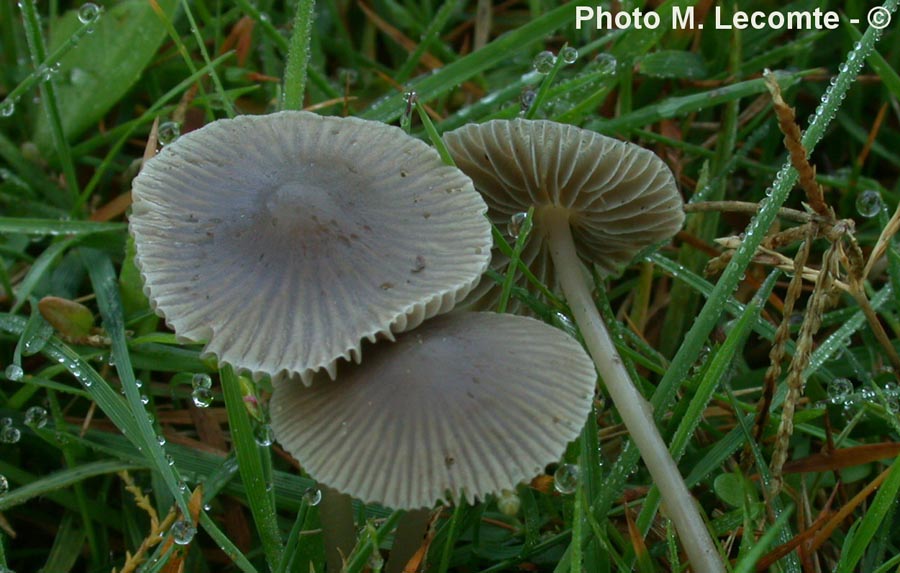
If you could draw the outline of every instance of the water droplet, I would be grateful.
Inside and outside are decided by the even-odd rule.
[[[0,117],[8,117],[12,116],[15,111],[15,105],[13,101],[6,99],[0,105]]]
[[[171,144],[181,135],[180,126],[177,122],[169,121],[159,124],[157,137],[160,145],[165,146]]]
[[[212,507],[211,504],[207,503],[203,505],[203,507],[204,511],[208,512],[211,511]]]
[[[148,405],[150,400],[148,395],[144,394],[143,393],[140,397],[140,400],[143,405]]]
[[[24,421],[26,425],[38,429],[45,427],[48,420],[48,415],[46,410],[39,406],[32,406],[25,411]]]
[[[514,518],[519,512],[521,501],[517,494],[513,491],[509,490],[502,490],[497,502],[498,508],[503,514]]]
[[[888,411],[893,414],[897,414],[900,413],[900,396],[896,393],[885,393],[885,404]]]
[[[520,100],[520,109],[522,113],[526,113],[531,107],[534,103],[537,96],[536,92],[530,89],[526,89],[521,93]]]
[[[212,392],[209,388],[201,387],[196,387],[192,393],[192,399],[195,406],[199,408],[205,408],[210,406],[213,401],[213,396]]]
[[[165,458],[167,463],[171,468],[175,465],[175,461],[174,457],[170,454],[166,454]]]
[[[78,19],[83,24],[90,24],[95,22],[99,19],[101,12],[101,8],[94,3],[88,2],[81,6],[78,11]]]
[[[580,472],[580,468],[574,464],[560,464],[554,475],[554,486],[557,491],[562,494],[571,494],[576,490],[578,483]]]
[[[202,373],[198,373],[193,375],[192,380],[192,385],[194,389],[201,388],[210,389],[212,384],[212,379],[208,374]]]
[[[317,506],[321,501],[322,497],[322,493],[320,489],[316,487],[310,487],[304,492],[303,497],[304,501],[311,506]]]
[[[879,192],[872,190],[867,190],[858,194],[856,201],[856,208],[860,215],[867,218],[871,218],[877,215],[880,211],[882,207],[882,202]]]
[[[409,91],[404,94],[405,107],[400,119],[400,126],[404,131],[409,132],[411,127],[412,119],[413,114],[418,101],[418,96],[416,91]]]
[[[369,569],[374,572],[380,572],[384,564],[384,560],[377,546],[372,552],[369,557],[367,563]]]
[[[254,431],[254,437],[257,444],[262,447],[270,447],[274,441],[274,436],[272,428],[269,424],[263,424],[257,426]]]
[[[611,74],[615,73],[618,63],[616,58],[612,54],[604,53],[599,53],[595,59],[598,67],[598,70],[606,74]]]
[[[337,69],[337,76],[338,80],[342,87],[345,86],[352,86],[356,84],[358,80],[359,75],[356,69],[349,68],[344,68],[342,67]]]
[[[9,444],[13,444],[18,442],[21,437],[21,433],[19,429],[11,425],[7,425],[0,432],[0,442]]]
[[[188,521],[182,519],[174,523],[171,528],[172,537],[174,542],[179,545],[188,545],[196,535],[197,531],[193,524]]]
[[[520,233],[522,225],[527,217],[527,213],[523,212],[519,212],[512,215],[507,226],[507,232],[512,239],[517,239]]]
[[[853,384],[848,378],[838,378],[831,381],[827,386],[827,394],[830,400],[833,404],[844,403],[853,391]]]
[[[165,437],[161,434],[157,436],[157,441],[160,446],[164,446],[165,445],[167,441]]]
[[[0,474],[0,495],[2,495],[6,494],[9,490],[9,483],[7,479],[4,475]]]
[[[5,372],[6,378],[12,381],[19,381],[23,379],[24,373],[22,367],[16,364],[11,364],[6,367]]]
[[[551,316],[551,320],[554,326],[563,330],[572,336],[577,338],[577,328],[570,318],[562,312],[556,311]]]
[[[577,49],[570,46],[565,46],[560,52],[560,56],[566,64],[572,64],[576,62],[578,58],[579,54]]]
[[[542,51],[533,59],[533,69],[539,73],[544,74],[549,73],[553,68],[556,62],[556,58],[552,52],[548,51]]]
[[[86,83],[89,78],[89,74],[82,69],[77,67],[72,69],[69,73],[69,79],[70,83],[77,86]]]

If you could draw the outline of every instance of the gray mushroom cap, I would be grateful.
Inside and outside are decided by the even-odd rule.
[[[360,359],[360,342],[415,327],[425,319],[447,311],[475,285],[489,262],[491,237],[484,203],[460,170],[444,165],[435,150],[392,126],[353,118],[325,117],[305,112],[283,112],[264,116],[246,116],[217,121],[179,138],[148,163],[133,184],[134,204],[129,226],[136,243],[136,258],[150,303],[184,341],[208,341],[204,351],[241,370],[280,377],[297,374],[308,383],[314,372],[324,368],[333,375],[337,359]]]
[[[457,166],[471,178],[489,206],[489,217],[504,233],[512,216],[535,206],[535,230],[522,254],[522,259],[538,277],[548,283],[552,273],[552,262],[541,238],[540,221],[542,209],[562,207],[570,211],[570,224],[579,256],[596,265],[604,275],[616,274],[644,248],[670,238],[681,228],[684,218],[683,203],[672,174],[664,162],[649,150],[573,126],[550,121],[517,119],[489,121],[483,124],[470,124],[444,134],[443,138]],[[495,265],[504,258],[495,256]]]
[[[463,496],[473,501],[509,488],[540,473],[547,464],[558,460],[568,442],[577,437],[590,411],[596,378],[592,362],[574,338],[535,319],[506,314],[456,312],[427,321],[417,329],[398,336],[395,343],[382,342],[369,349],[362,365],[341,365],[335,382],[317,378],[310,389],[285,381],[276,382],[270,408],[273,430],[278,441],[314,478],[331,487],[366,501],[404,509],[430,507],[449,492],[456,501]]]

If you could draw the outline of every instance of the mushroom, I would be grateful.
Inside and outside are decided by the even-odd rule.
[[[184,341],[206,341],[205,352],[240,370],[276,378],[298,376],[308,384],[316,371],[325,370],[333,377],[338,359],[360,360],[360,343],[413,328],[429,317],[448,311],[475,286],[490,257],[490,228],[484,218],[486,206],[461,171],[443,164],[435,150],[392,126],[354,118],[325,117],[306,112],[289,111],[263,116],[245,116],[213,122],[176,140],[149,162],[134,182],[130,230],[136,241],[136,260],[151,304]]]
[[[443,135],[456,165],[471,177],[489,205],[489,218],[497,225],[505,224],[513,216],[534,207],[534,228],[523,258],[545,282],[552,274],[560,285],[600,375],[628,431],[638,447],[695,570],[706,572],[724,571],[723,563],[692,497],[653,420],[650,406],[633,384],[599,314],[586,281],[581,259],[592,263],[605,275],[616,272],[642,249],[672,237],[682,225],[684,217],[681,198],[670,170],[651,151],[576,127],[548,121],[496,120],[479,125],[468,125]]]
[[[333,377],[340,359],[360,361],[362,341],[389,338],[451,308],[475,286],[489,262],[491,240],[484,202],[460,170],[444,165],[436,151],[395,127],[354,118],[324,117],[307,112],[289,111],[263,116],[245,116],[213,122],[174,141],[148,162],[134,182],[130,230],[135,239],[136,259],[150,303],[183,341],[206,341],[204,352],[256,377],[271,375],[275,380],[300,377],[307,385],[321,370]],[[348,542],[340,533],[353,530],[350,508],[326,492],[321,509],[335,518],[336,526],[325,531],[331,557]]]
[[[590,411],[597,377],[589,357],[574,339],[536,319],[508,314],[455,312],[429,320],[416,329],[397,336],[396,342],[381,342],[366,348],[366,360],[360,365],[340,364],[336,382],[319,375],[309,389],[285,380],[275,382],[270,417],[279,443],[318,481],[361,500],[407,510],[429,507],[448,496],[455,502],[482,500],[488,495],[515,488],[518,483],[539,474],[547,464],[558,460],[568,442],[577,437]]]

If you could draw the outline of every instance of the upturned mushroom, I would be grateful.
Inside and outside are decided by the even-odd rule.
[[[591,360],[574,339],[536,319],[506,314],[455,312],[428,320],[416,329],[397,336],[396,342],[382,342],[367,347],[365,361],[358,365],[340,364],[335,382],[318,375],[309,389],[286,380],[275,383],[271,410],[272,424],[280,443],[316,479],[353,497],[399,509],[429,508],[449,494],[454,501],[477,501],[539,474],[547,464],[558,460],[568,442],[578,435],[590,411],[596,378]]]
[[[611,274],[627,263],[642,249],[671,238],[683,224],[682,202],[670,169],[650,151],[576,127],[548,121],[497,120],[478,125],[468,125],[443,135],[456,165],[471,177],[489,205],[489,218],[503,229],[512,216],[534,207],[534,227],[524,259],[545,282],[558,282],[580,329],[598,371],[628,431],[638,447],[695,571],[724,572],[722,560],[688,489],[655,424],[649,406],[631,380],[599,314],[586,282],[582,260],[594,265],[604,274]]]
[[[325,117],[305,112],[287,111],[264,116],[245,116],[213,122],[176,140],[148,162],[134,182],[130,230],[135,239],[136,259],[150,303],[183,341],[206,342],[205,352],[243,371],[280,378],[298,376],[307,383],[322,369],[333,376],[338,360],[359,360],[361,341],[393,336],[453,307],[476,284],[489,261],[491,239],[483,202],[461,171],[443,164],[434,149],[390,125],[353,118]]]

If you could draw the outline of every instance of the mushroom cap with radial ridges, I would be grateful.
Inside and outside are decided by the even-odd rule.
[[[509,488],[540,473],[546,465],[559,460],[568,442],[577,437],[591,409],[596,378],[592,362],[574,338],[535,319],[507,314],[455,312],[429,320],[415,330],[399,335],[394,343],[382,342],[367,348],[363,365],[340,365],[336,382],[317,378],[310,389],[285,381],[276,381],[270,407],[271,423],[277,440],[315,480],[354,497],[399,509],[430,507],[449,492],[458,501],[461,491],[471,501]]]
[[[443,138],[457,166],[471,178],[489,206],[489,218],[504,234],[511,216],[535,206],[535,228],[520,257],[545,284],[551,281],[553,265],[540,233],[541,208],[556,207],[568,209],[576,249],[582,258],[595,264],[605,276],[617,273],[644,248],[670,238],[681,228],[684,219],[683,202],[671,172],[664,162],[649,150],[577,127],[550,121],[517,119],[489,121],[483,124],[470,124],[444,134]],[[505,265],[505,258],[495,255],[495,264]],[[493,285],[485,284],[478,291],[487,291]]]
[[[359,359],[361,342],[415,327],[426,319],[449,310],[474,287],[489,262],[491,238],[483,200],[475,193],[470,180],[457,169],[444,165],[435,150],[394,127],[354,118],[336,118],[294,111],[217,121],[179,138],[148,163],[133,184],[134,204],[129,226],[136,243],[136,258],[150,303],[184,341],[208,341],[204,351],[245,372],[278,377],[298,375],[307,383],[320,368],[333,374],[338,359]]]

